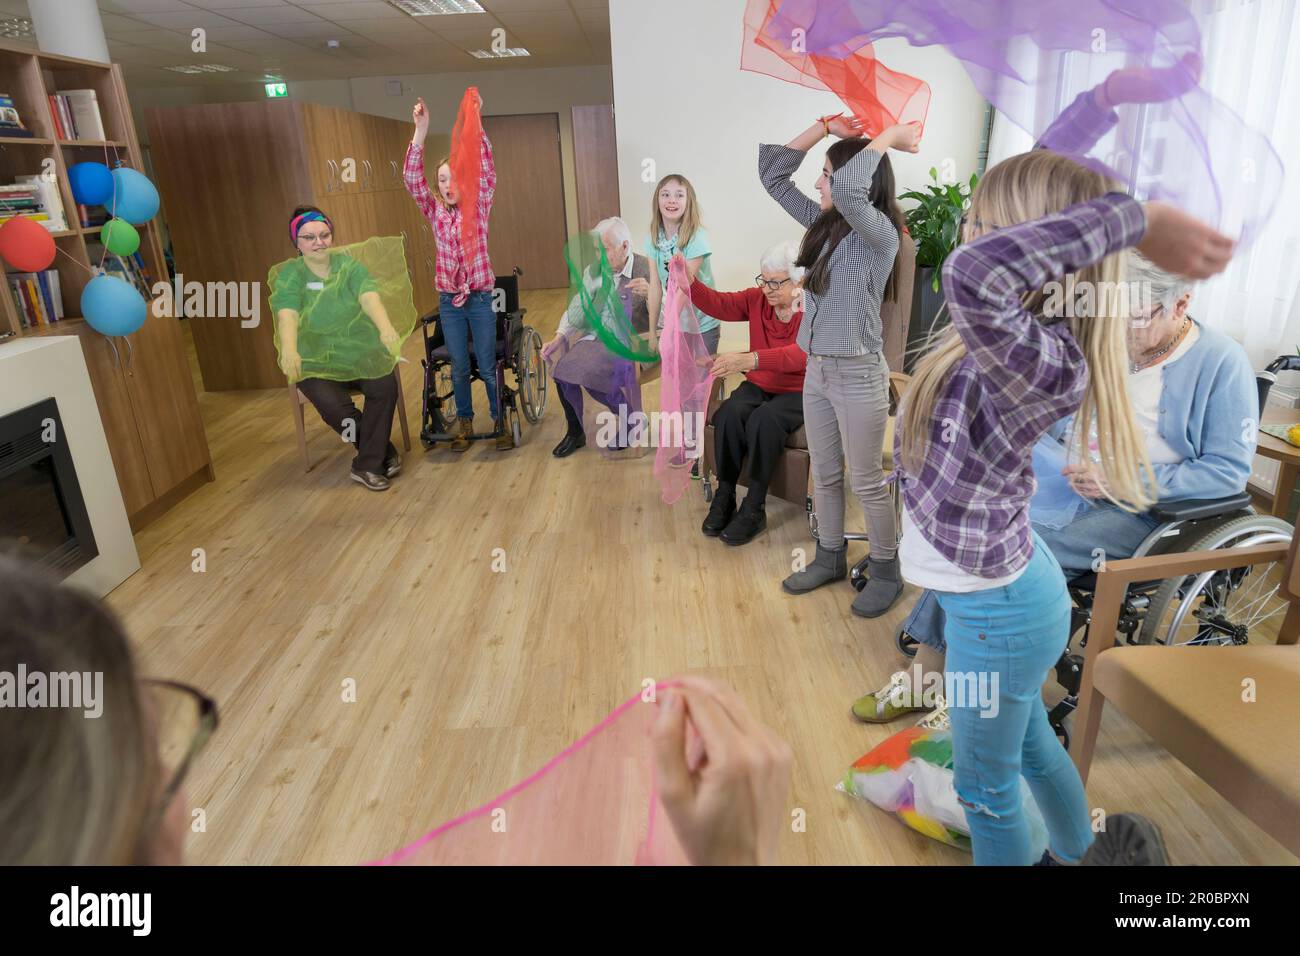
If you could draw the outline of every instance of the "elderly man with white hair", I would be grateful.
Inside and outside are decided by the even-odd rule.
[[[582,389],[616,414],[623,405],[627,416],[640,410],[640,391],[633,362],[612,353],[599,341],[586,316],[580,298],[575,295],[560,322],[556,335],[543,349],[543,358],[554,363],[553,376],[567,422],[567,433],[551,453],[556,457],[565,457],[585,446]],[[613,217],[602,221],[591,231],[600,238],[608,264],[615,278],[618,299],[634,332],[654,336],[650,316],[658,314],[661,294],[657,283],[650,282],[654,267],[646,257],[633,252],[629,227],[621,218]],[[599,286],[602,278],[589,272],[585,279],[591,289]]]
[[[696,279],[689,288],[693,305],[704,313],[724,322],[747,322],[749,326],[749,351],[718,355],[710,371],[717,377],[743,372],[747,378],[718,409],[713,418],[718,489],[701,529],[706,536],[717,536],[730,545],[745,545],[766,527],[765,502],[769,483],[789,435],[803,425],[802,393],[807,356],[795,341],[803,315],[798,287],[805,270],[794,264],[799,252],[795,243],[786,241],[764,252],[754,287],[740,292],[718,292]],[[736,505],[736,485],[743,480],[748,489],[739,510]],[[741,464],[749,457],[749,476],[741,476]]]

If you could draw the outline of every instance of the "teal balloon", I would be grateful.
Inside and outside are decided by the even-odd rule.
[[[104,246],[111,252],[120,256],[130,256],[139,249],[141,243],[139,234],[135,227],[125,220],[120,218],[114,218],[104,225],[101,232],[101,239]]]
[[[87,323],[95,330],[106,336],[126,336],[138,331],[144,324],[147,314],[147,306],[142,296],[131,284],[115,276],[99,275],[86,284],[82,294],[81,301],[82,313]]]
[[[147,223],[158,214],[160,202],[157,190],[149,179],[137,171],[126,167],[120,167],[111,171],[115,188],[109,209],[116,217],[137,225]]]
[[[76,202],[86,205],[103,205],[110,202],[114,191],[114,181],[111,171],[106,165],[96,162],[81,162],[70,167],[68,171],[71,188]]]

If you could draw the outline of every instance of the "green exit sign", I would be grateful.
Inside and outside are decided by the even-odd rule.
[[[265,84],[265,88],[267,97],[274,98],[287,97],[288,93],[287,88],[287,84],[283,82],[269,83]]]

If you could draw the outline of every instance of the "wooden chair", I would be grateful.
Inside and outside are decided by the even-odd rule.
[[[1113,561],[1099,573],[1081,686],[1078,724],[1083,733],[1071,753],[1081,776],[1086,783],[1105,704],[1116,707],[1249,818],[1293,852],[1300,856],[1300,665],[1300,566],[1297,535],[1289,545],[1265,545]],[[1119,612],[1126,587],[1135,582],[1273,562],[1286,559],[1279,592],[1289,603],[1275,645],[1203,646],[1115,645]]]
[[[309,472],[313,466],[308,450],[305,431],[305,419],[303,406],[310,404],[309,400],[300,390],[295,383],[288,383],[287,387],[292,409],[300,455],[303,464],[304,472]],[[397,413],[402,434],[404,452],[409,452],[411,448],[405,402],[399,363],[393,372],[397,385]]]

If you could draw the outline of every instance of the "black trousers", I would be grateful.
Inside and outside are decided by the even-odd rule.
[[[397,451],[389,440],[397,404],[397,383],[391,373],[381,378],[341,382],[307,377],[298,383],[298,387],[315,407],[326,424],[355,445],[357,453],[352,465],[354,470],[382,474],[385,457],[396,457]],[[350,390],[359,390],[364,397],[364,412],[356,407]],[[349,434],[345,435],[344,428],[349,427]]]
[[[749,471],[745,504],[751,508],[762,508],[768,487],[788,436],[803,425],[802,393],[769,393],[745,380],[714,413],[714,450],[719,482],[733,487],[740,482],[742,461],[748,453]]]

